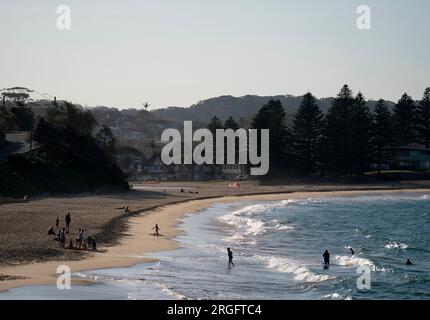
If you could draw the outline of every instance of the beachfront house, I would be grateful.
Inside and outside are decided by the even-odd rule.
[[[142,163],[144,159],[142,156],[133,154],[119,154],[117,155],[116,156],[116,162],[122,171],[126,174],[129,179],[138,180],[139,180],[143,172]]]
[[[411,145],[410,146],[394,147],[387,149],[390,154],[390,159],[389,163],[391,169],[397,169],[420,170],[430,170],[430,150],[419,146]]]
[[[144,173],[146,177],[150,178],[163,180],[167,179],[169,174],[171,173],[171,169],[163,163],[161,159],[161,155],[158,153],[154,153],[150,158],[144,161],[143,168]]]
[[[244,175],[247,173],[246,166],[247,165],[239,164],[224,164],[222,167],[223,178],[229,180],[236,180],[238,176]]]

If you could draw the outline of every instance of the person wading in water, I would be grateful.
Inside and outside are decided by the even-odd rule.
[[[227,248],[228,256],[228,265],[229,269],[231,264],[234,268],[235,266],[233,262],[233,253],[231,249],[232,248]]]

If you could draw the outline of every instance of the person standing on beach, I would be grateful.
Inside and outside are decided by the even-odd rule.
[[[154,229],[155,229],[155,233],[154,236],[158,236],[156,237],[160,236],[159,232],[160,228],[159,229],[158,224],[156,224],[155,227],[151,228]]]
[[[228,256],[228,265],[229,269],[231,264],[234,268],[235,266],[233,262],[233,253],[231,249],[232,248],[227,248]]]
[[[83,240],[84,242],[84,229],[81,229],[79,235],[79,248],[82,248]]]
[[[56,227],[58,228],[60,220],[58,216],[56,219]]]
[[[82,244],[81,239],[81,229],[80,227],[76,236],[76,248],[81,248]]]
[[[325,250],[324,254],[323,255],[324,260],[324,264],[328,266],[330,263],[330,255],[328,251],[329,250]]]
[[[67,232],[69,232],[71,220],[71,215],[69,211],[65,217],[66,229]]]
[[[63,227],[60,232],[59,237],[60,242],[60,246],[64,248],[65,247],[66,239],[65,233],[66,231],[64,227]]]

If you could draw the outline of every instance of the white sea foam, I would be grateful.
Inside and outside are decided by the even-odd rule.
[[[311,282],[313,283],[325,281],[336,278],[328,275],[318,274],[311,271],[308,266],[296,262],[289,259],[273,256],[256,256],[256,258],[263,261],[267,264],[267,268],[273,269],[283,273],[291,273],[295,275],[294,279],[298,281]]]
[[[273,220],[272,225],[257,218],[254,217],[257,215],[277,208],[284,207],[296,201],[293,200],[284,200],[276,203],[250,205],[218,218],[218,220],[230,225],[234,226],[240,230],[240,233],[233,235],[232,239],[240,239],[244,236],[254,236],[263,233],[268,230],[290,230],[294,227],[284,224],[280,224],[278,220]]]
[[[331,300],[352,300],[352,297],[350,296],[343,295],[336,292],[335,293],[326,295],[323,296],[323,298]]]
[[[186,298],[187,297],[177,292],[171,287],[161,283],[155,282],[152,283],[152,284],[159,289],[164,293],[178,300],[185,300]]]
[[[336,263],[342,266],[359,266],[363,265],[374,266],[373,262],[368,259],[364,258],[357,257],[356,255],[350,256],[342,256],[336,255],[335,258]]]
[[[372,271],[376,271],[383,272],[390,271],[390,270],[383,267],[377,267],[371,260],[361,257],[357,257],[357,255],[347,256],[342,256],[336,255],[334,258],[338,265],[355,267],[362,266],[366,265],[369,266]]]
[[[399,243],[391,241],[384,246],[384,247],[388,249],[398,249],[403,250],[408,248],[408,246],[407,244]]]
[[[264,222],[258,219],[254,219],[232,214],[223,216],[218,219],[223,222],[236,227],[242,230],[245,235],[256,235],[260,234],[265,231],[266,227]],[[240,235],[237,236],[240,237]]]

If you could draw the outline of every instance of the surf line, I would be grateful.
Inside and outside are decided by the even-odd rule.
[[[269,129],[245,129],[241,128],[235,131],[231,129],[215,129],[215,144],[213,134],[209,129],[197,129],[193,134],[192,121],[184,121],[183,136],[183,144],[181,134],[179,130],[170,128],[163,131],[160,141],[168,143],[162,148],[161,159],[166,166],[172,164],[179,165],[184,164],[211,165],[215,164],[220,165],[229,164],[227,165],[241,164],[246,165],[250,164],[256,166],[250,168],[250,175],[265,175],[269,170]],[[200,143],[193,148],[193,142],[200,142]],[[236,163],[236,155],[238,154],[238,163]],[[225,155],[225,150],[227,150],[227,158]],[[237,147],[236,143],[237,139],[239,143]]]

